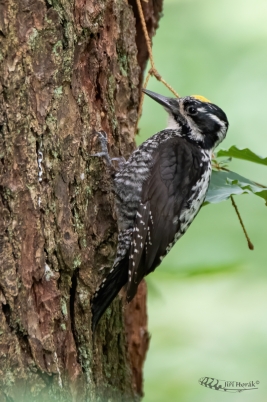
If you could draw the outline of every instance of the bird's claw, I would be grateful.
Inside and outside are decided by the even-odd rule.
[[[89,156],[100,157],[104,157],[107,162],[108,165],[113,167],[112,162],[113,161],[118,161],[119,170],[121,168],[126,161],[123,157],[118,157],[110,158],[108,151],[108,146],[107,148],[108,141],[108,137],[105,131],[101,130],[101,131],[95,133],[98,135],[100,141],[101,147],[101,152],[95,153],[96,154],[92,154]]]
[[[91,154],[90,156],[99,157],[104,157],[106,160],[108,165],[111,166],[112,166],[112,160],[109,155],[107,146],[108,142],[108,137],[105,131],[102,130],[96,133],[98,136],[100,141],[101,147],[101,152],[99,152],[95,154]]]

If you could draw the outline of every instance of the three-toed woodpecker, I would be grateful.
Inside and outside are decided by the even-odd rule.
[[[197,214],[204,200],[209,184],[211,173],[211,159],[214,148],[225,138],[228,127],[228,121],[224,112],[217,106],[200,96],[189,96],[182,98],[169,98],[144,89],[146,94],[164,107],[169,116],[168,127],[154,135],[137,148],[126,162],[121,164],[114,177],[114,189],[116,196],[116,205],[119,233],[116,259],[110,272],[97,289],[92,300],[92,325],[93,331],[106,309],[121,289],[126,283],[127,301],[131,301],[135,295],[139,284],[143,277],[154,271],[179,238],[184,234]],[[106,136],[100,133],[100,139],[102,146],[102,152],[96,155],[105,156],[110,164],[110,159],[107,152]]]

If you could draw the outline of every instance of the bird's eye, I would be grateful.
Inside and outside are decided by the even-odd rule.
[[[188,114],[192,115],[196,115],[197,113],[197,108],[193,106],[189,106],[187,109]]]

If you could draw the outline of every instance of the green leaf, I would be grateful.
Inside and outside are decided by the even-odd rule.
[[[267,166],[267,157],[264,158],[256,154],[249,149],[248,148],[242,149],[237,148],[236,146],[232,146],[227,150],[219,150],[217,153],[217,157],[222,157],[226,156],[227,157],[231,157],[240,159],[264,165]]]
[[[209,203],[218,203],[226,200],[232,195],[238,195],[246,193],[250,194],[254,194],[266,200],[267,202],[267,187],[262,187],[254,182],[250,180],[231,171],[227,172],[223,171],[212,171],[211,181],[205,201],[205,205]]]

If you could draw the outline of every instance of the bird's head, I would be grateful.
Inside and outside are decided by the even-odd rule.
[[[194,95],[181,98],[172,98],[166,97],[148,90],[143,90],[143,92],[162,105],[169,114],[168,126],[167,128],[180,131],[181,135],[185,137],[189,141],[195,143],[204,149],[212,150],[225,138],[229,124],[225,112],[217,106],[208,101],[207,99],[201,96]]]

